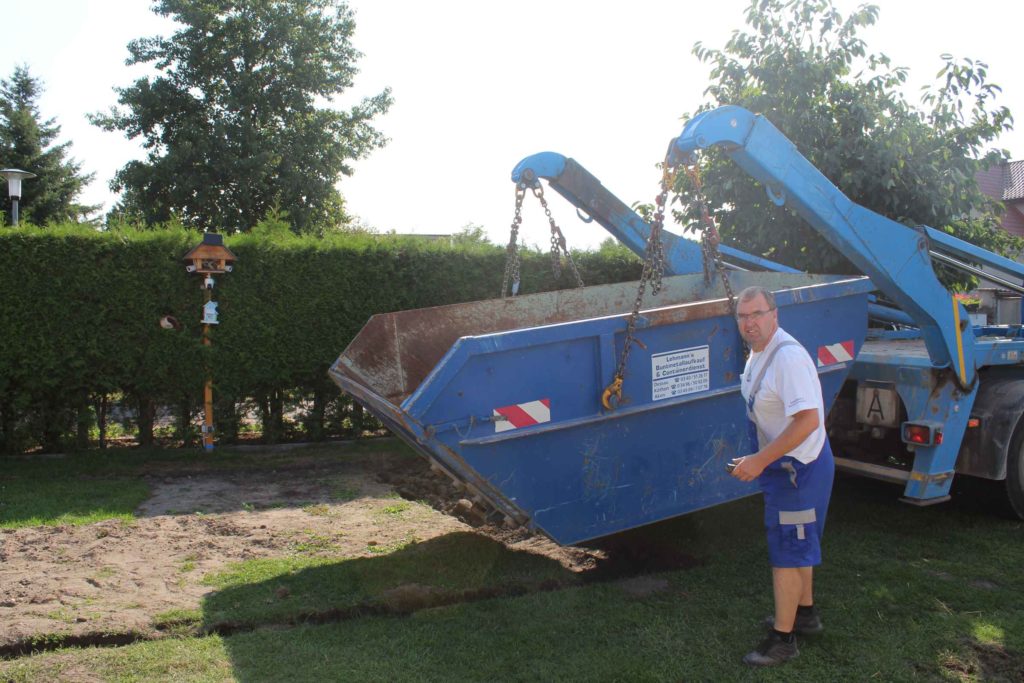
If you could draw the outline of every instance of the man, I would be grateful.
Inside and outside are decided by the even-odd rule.
[[[764,494],[766,527],[773,582],[775,613],[766,622],[771,628],[768,637],[742,660],[750,666],[768,666],[778,664],[799,655],[795,636],[822,632],[822,624],[813,602],[813,567],[821,563],[820,543],[834,476],[834,463],[824,427],[824,406],[815,364],[803,347],[778,326],[778,312],[773,294],[761,287],[749,287],[740,293],[737,304],[737,320],[740,333],[751,349],[741,382],[741,391],[756,434],[755,453],[735,460],[734,477],[747,482],[756,480]]]

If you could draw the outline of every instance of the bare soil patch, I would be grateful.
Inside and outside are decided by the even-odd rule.
[[[311,459],[297,458],[271,471],[207,472],[193,466],[184,471],[167,470],[147,476],[153,495],[139,507],[134,521],[110,520],[83,526],[46,526],[0,531],[0,648],[58,633],[72,640],[98,634],[136,634],[140,637],[156,636],[155,623],[174,611],[197,610],[211,588],[201,578],[240,560],[286,556],[325,545],[339,558],[371,557],[382,548],[412,540],[423,541],[460,530],[486,534],[515,549],[546,555],[575,573],[594,568],[599,554],[576,548],[561,548],[545,538],[520,530],[480,526],[482,520],[449,482],[432,474],[425,463],[400,452],[364,453],[324,466]],[[389,515],[380,512],[403,498],[419,501],[411,514]]]

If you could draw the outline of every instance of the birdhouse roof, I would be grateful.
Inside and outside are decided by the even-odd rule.
[[[223,236],[217,233],[204,233],[202,242],[187,253],[182,259],[188,261],[199,259],[215,259],[222,260],[230,262],[238,259],[223,243]]]

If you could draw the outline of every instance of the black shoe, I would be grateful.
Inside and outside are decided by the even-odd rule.
[[[798,612],[794,622],[793,631],[795,634],[804,636],[811,635],[817,635],[823,632],[824,628],[820,615],[816,607],[810,615],[803,615]],[[774,616],[768,616],[764,621],[764,625],[769,629],[774,629]]]
[[[775,666],[798,656],[799,652],[795,639],[787,644],[774,629],[758,646],[755,650],[745,655],[742,662],[750,666]]]

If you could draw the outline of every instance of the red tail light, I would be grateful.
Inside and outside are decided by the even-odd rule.
[[[903,424],[902,435],[903,441],[909,444],[928,446],[936,445],[940,445],[943,439],[943,435],[939,424],[936,423],[906,422]]]

